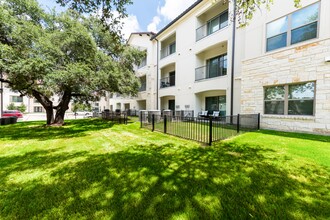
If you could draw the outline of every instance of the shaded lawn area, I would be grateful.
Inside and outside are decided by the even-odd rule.
[[[266,219],[330,219],[330,137],[266,131],[247,133],[233,139],[216,143],[211,147],[202,147],[197,143],[138,128],[140,123],[131,123],[127,125],[118,125],[98,120],[84,120],[69,121],[65,127],[43,127],[41,122],[21,123],[0,127],[0,219],[103,219]]]

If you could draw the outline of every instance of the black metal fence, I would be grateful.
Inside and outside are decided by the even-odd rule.
[[[140,112],[140,120],[141,128],[149,129],[153,131],[157,131],[176,136],[188,139],[193,140],[211,145],[215,141],[222,140],[238,134],[241,132],[259,130],[260,126],[260,114],[239,114],[234,116],[212,117],[184,117],[180,116],[158,115],[153,114],[151,115],[146,112]]]
[[[107,120],[114,122],[116,122],[122,124],[127,124],[128,118],[126,112],[114,111],[105,111],[101,113],[102,115],[102,119]]]

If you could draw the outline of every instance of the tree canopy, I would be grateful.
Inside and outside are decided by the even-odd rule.
[[[61,125],[64,121],[64,116],[70,101],[83,102],[98,99],[107,92],[117,92],[122,94],[135,95],[139,87],[139,80],[134,76],[133,66],[141,61],[142,53],[122,43],[119,33],[107,27],[95,16],[82,16],[79,12],[71,10],[58,14],[53,11],[49,13],[44,12],[35,0],[10,0],[0,4],[0,51],[0,67],[5,76],[2,80],[7,83],[12,90],[17,91],[24,95],[35,97],[43,106],[46,110],[47,116],[47,124],[57,123]],[[58,104],[54,105],[51,99],[56,94],[59,98]],[[55,115],[53,115],[53,109],[57,110]]]

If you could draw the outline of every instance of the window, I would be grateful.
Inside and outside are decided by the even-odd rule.
[[[146,91],[146,76],[142,77],[140,77],[141,87],[140,85],[139,91],[141,92]]]
[[[284,114],[284,107],[285,95],[285,91],[284,86],[276,86],[274,87],[269,87],[265,89],[265,114]]]
[[[223,116],[227,115],[226,114],[226,96],[215,96],[213,97],[206,97],[205,100],[205,110],[210,111],[220,111],[220,115]]]
[[[267,51],[271,51],[280,48],[318,37],[317,36],[318,29],[319,9],[319,2],[309,6],[295,12],[284,17],[267,24],[267,31],[266,38],[267,36],[266,49]]]
[[[289,92],[288,93],[288,114],[291,115],[313,115],[314,104],[315,84],[314,82],[310,82],[308,83],[296,85],[289,85],[288,88]]]
[[[209,35],[227,26],[228,26],[228,11],[227,11],[223,13],[207,22],[207,35]]]
[[[315,82],[306,82],[308,83],[296,84],[292,84],[280,86],[267,87],[265,88],[264,105],[264,113],[267,114],[290,115],[314,115],[314,108],[315,86]]]
[[[139,69],[146,66],[147,60],[147,56],[145,55],[141,61],[141,62],[138,67]]]
[[[208,60],[207,61],[207,74],[206,78],[211,78],[219,76],[222,76],[227,74],[227,54],[226,54],[215,57]]]
[[[23,97],[19,96],[11,96],[11,102],[22,103],[23,101]]]
[[[34,112],[43,112],[43,107],[37,106],[35,107],[34,108]]]
[[[173,43],[169,45],[169,54],[172,54],[176,52],[176,42],[173,42]]]

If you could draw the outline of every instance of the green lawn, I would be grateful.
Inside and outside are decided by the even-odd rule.
[[[64,127],[43,127],[41,122],[20,123],[7,126],[0,126],[0,219],[330,219],[330,137],[265,131],[246,133],[226,141],[215,143],[210,147],[202,146],[197,143],[139,128],[139,123],[130,123],[126,125],[118,125],[103,121],[86,119],[67,122]]]

